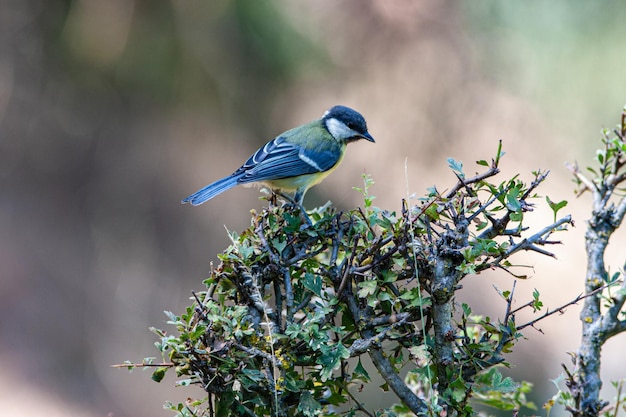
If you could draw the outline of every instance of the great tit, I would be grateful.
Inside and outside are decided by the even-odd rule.
[[[376,142],[368,132],[366,122],[362,115],[353,109],[343,106],[334,106],[323,114],[322,118],[284,132],[256,151],[242,166],[229,176],[208,185],[182,200],[182,203],[189,203],[196,206],[239,184],[259,183],[279,191],[295,192],[294,201],[301,206],[304,195],[309,188],[319,183],[338,166],[344,156],[347,144],[360,139],[365,139],[371,142]]]

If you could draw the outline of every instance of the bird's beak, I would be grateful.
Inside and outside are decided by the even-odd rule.
[[[367,140],[373,143],[375,143],[375,141],[373,137],[369,134],[369,132],[364,133],[366,134],[361,135],[362,138]]]

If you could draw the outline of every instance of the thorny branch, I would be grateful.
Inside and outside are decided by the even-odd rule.
[[[495,341],[488,338],[479,342],[480,349],[491,349],[490,353],[475,351],[475,344],[463,342],[469,333],[455,325],[455,295],[465,277],[491,267],[511,271],[507,260],[522,250],[554,256],[542,247],[556,243],[548,237],[572,221],[568,215],[532,234],[522,224],[524,213],[531,212],[535,189],[545,180],[547,173],[538,173],[528,187],[516,177],[498,186],[487,181],[500,172],[501,143],[496,157],[484,171],[466,178],[455,165],[456,184],[442,196],[435,192],[413,208],[403,201],[401,214],[385,212],[366,203],[365,208],[341,213],[328,207],[304,214],[300,205],[278,206],[274,200],[254,219],[252,227],[233,239],[233,247],[222,255],[220,265],[211,275],[206,292],[193,295],[198,305],[188,310],[193,317],[177,320],[181,342],[163,333],[162,344],[177,353],[171,359],[178,372],[199,372],[195,377],[209,394],[235,391],[235,384],[244,385],[230,401],[250,413],[255,409],[281,417],[305,407],[310,416],[323,409],[321,401],[330,391],[333,398],[352,399],[355,404],[351,410],[369,414],[346,384],[353,378],[347,358],[368,354],[376,370],[402,404],[416,414],[459,416],[465,412],[474,385],[470,377],[503,361],[504,346],[518,339],[515,333],[561,310],[552,310]],[[424,388],[413,386],[398,373],[402,368],[427,374],[429,391],[422,396],[415,394]],[[417,347],[424,350],[424,360],[406,359],[401,352]],[[457,394],[459,369],[465,377],[463,395]],[[480,216],[486,218],[483,231],[474,221]],[[272,383],[258,382],[259,374],[269,377]],[[508,305],[506,321],[516,312]],[[303,381],[307,376],[323,384]],[[271,338],[265,330],[266,320],[271,332]],[[246,398],[244,393],[253,393],[253,398]]]
[[[554,314],[558,313],[563,314],[565,309],[570,306],[577,304],[581,301],[589,297],[592,297],[600,293],[605,289],[612,285],[611,284],[607,284],[589,293],[579,294],[575,299],[571,300],[564,304],[560,306],[550,310],[548,310],[543,314],[528,322],[517,326],[515,330],[520,331],[529,326],[534,327],[536,323]],[[530,304],[526,304],[521,307],[525,307],[530,306]],[[517,309],[514,311],[518,311],[521,309]],[[541,331],[540,328],[536,330]]]

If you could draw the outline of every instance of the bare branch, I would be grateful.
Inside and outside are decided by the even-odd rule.
[[[473,177],[464,180],[459,178],[459,182],[450,190],[445,194],[444,198],[448,199],[452,197],[462,188],[466,187],[466,186],[483,180],[490,177],[497,175],[500,171],[500,169],[494,166],[492,166],[486,171]]]
[[[377,370],[389,386],[405,405],[414,413],[418,415],[425,415],[428,411],[428,407],[425,402],[416,395],[406,384],[396,371],[385,354],[381,351],[380,347],[372,346],[368,351],[370,357]],[[356,322],[362,321],[367,322],[368,316],[365,310],[359,307],[354,297],[347,297],[347,304],[351,314]],[[370,339],[375,336],[375,332],[371,330],[365,329],[360,332],[366,339]]]
[[[378,348],[374,348],[369,351],[370,357],[380,374],[389,386],[410,410],[417,415],[428,415],[428,407],[425,402],[416,395],[403,381],[393,367],[384,353]]]
[[[594,201],[595,199],[595,195],[600,192],[595,183],[582,174],[579,169],[577,165],[572,165],[566,162],[565,165],[568,170],[584,185],[585,189],[591,191],[594,195]]]
[[[353,342],[349,349],[350,355],[351,357],[360,355],[366,352],[373,347],[379,347],[382,342],[387,338],[387,334],[392,330],[406,323],[410,315],[406,313],[401,320],[386,328],[370,337],[366,339],[358,339]]]
[[[549,170],[548,170],[543,173],[539,173],[535,179],[531,184],[528,189],[522,196],[520,199],[521,201],[525,201],[538,186],[546,179],[550,172]]]
[[[170,362],[156,363],[144,362],[140,362],[142,363],[132,363],[118,364],[110,365],[111,368],[134,368],[155,367],[165,367],[170,368],[175,366],[175,364]]]
[[[580,294],[574,299],[558,307],[551,310],[547,310],[544,314],[522,325],[516,327],[516,330],[519,331],[527,327],[532,326],[538,322],[556,313],[563,313],[564,309],[572,305],[576,304],[582,300],[594,296],[599,293],[611,284],[607,284],[589,293]]]
[[[369,417],[375,417],[375,415],[368,411],[358,399],[353,395],[349,389],[349,387],[344,384],[340,382],[338,382],[343,388],[344,390],[350,397],[353,401],[356,406],[356,409],[364,413]]]
[[[567,215],[552,224],[545,227],[530,237],[525,239],[518,243],[511,246],[505,253],[494,260],[492,264],[498,264],[503,260],[508,258],[515,253],[522,250],[533,250],[542,253],[539,249],[533,246],[536,245],[541,245],[546,243],[543,237],[550,234],[564,224],[571,223],[571,215]],[[555,256],[548,252],[544,252],[550,256]],[[554,241],[549,243],[554,244]]]
[[[280,356],[272,355],[270,353],[266,352],[254,347],[249,347],[235,341],[233,345],[244,352],[252,356],[258,356],[263,358],[269,362],[269,363],[274,365],[280,368],[284,368],[285,366]]]

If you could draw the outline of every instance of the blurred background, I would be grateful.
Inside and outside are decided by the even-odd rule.
[[[8,416],[169,416],[161,407],[165,400],[180,401],[191,394],[175,387],[173,378],[153,384],[148,373],[112,369],[109,365],[158,355],[149,326],[166,327],[163,310],[180,312],[229,241],[225,229],[240,231],[250,224],[250,210],[263,207],[256,189],[236,188],[200,207],[182,206],[179,200],[208,183],[232,172],[257,148],[278,133],[316,118],[335,103],[352,106],[365,116],[377,143],[353,143],[340,169],[306,195],[305,205],[310,208],[330,200],[344,210],[362,203],[352,187],[362,185],[361,173],[372,174],[377,206],[397,211],[407,191],[421,195],[432,184],[443,190],[455,183],[445,158],[461,159],[470,175],[478,168],[473,161],[492,158],[500,138],[504,143],[503,177],[517,173],[531,181],[531,170],[550,169],[552,173],[541,191],[554,201],[571,200],[564,212],[572,213],[578,227],[560,237],[565,245],[555,248],[558,260],[520,254],[516,261],[531,266],[531,279],[517,283],[517,300],[522,305],[536,287],[549,308],[563,304],[582,292],[585,263],[583,235],[590,204],[588,195],[576,199],[564,161],[591,164],[602,127],[614,127],[626,102],[626,5],[618,0],[599,2],[559,0],[544,2],[366,0],[270,1],[216,0],[5,0],[0,3],[0,372],[2,414]],[[556,392],[552,383],[579,343],[578,306],[539,324],[544,334],[531,329],[517,347],[506,374],[535,383],[533,400],[540,406]],[[505,310],[491,285],[509,290],[513,279],[501,272],[467,277],[458,301],[474,303],[474,312],[495,316]],[[626,376],[623,355],[626,335],[620,335],[607,344],[603,361],[604,398],[616,395],[609,382]],[[615,237],[607,261],[613,272],[624,264],[625,230]],[[547,224],[553,215],[541,198],[533,225]],[[381,394],[378,406],[394,400]]]

